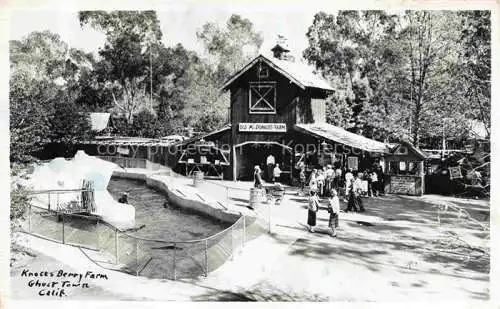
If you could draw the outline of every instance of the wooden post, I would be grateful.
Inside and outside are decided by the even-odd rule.
[[[30,203],[29,207],[29,211],[28,226],[28,232],[31,233],[31,221],[32,211],[32,207]]]
[[[176,244],[174,244],[173,251],[173,279],[175,282],[176,278]]]
[[[233,181],[236,181],[237,179],[237,161],[236,148],[233,144],[232,148],[233,166]]]

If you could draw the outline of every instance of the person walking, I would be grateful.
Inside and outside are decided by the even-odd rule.
[[[270,182],[272,182],[274,166],[275,166],[275,157],[271,154],[267,157],[266,161],[267,167],[267,180]]]
[[[373,187],[371,175],[371,170],[367,169],[364,173],[363,175],[363,179],[367,182],[366,195],[370,197],[372,197],[373,196],[372,191],[372,185]]]
[[[325,190],[328,195],[330,195],[331,191],[334,187],[335,172],[330,164],[326,166],[328,167],[327,168],[325,174]]]
[[[374,170],[370,173],[371,183],[371,195],[377,197],[379,192],[379,187],[378,178],[377,174],[375,170]]]
[[[350,196],[352,181],[354,177],[351,171],[351,169],[348,169],[346,173],[344,179],[345,177],[345,197]],[[344,202],[348,202],[347,201],[344,197]]]
[[[362,181],[363,173],[358,173],[356,177],[353,180],[353,189],[356,194],[355,195],[355,199],[356,205],[359,210],[359,212],[365,212],[365,210],[363,204],[362,195],[361,193],[363,189]]]
[[[330,215],[329,219],[329,223],[328,225],[331,230],[331,234],[332,238],[337,236],[336,228],[338,228],[339,215],[340,211],[340,204],[338,195],[336,190],[331,188],[330,193],[330,197],[328,201],[328,211]]]
[[[324,195],[325,177],[323,170],[319,170],[316,178],[317,182],[318,189],[318,193],[319,197],[323,197]]]
[[[319,199],[317,195],[316,191],[310,191],[310,195],[308,203],[308,213],[307,224],[310,232],[314,233],[315,232],[314,228],[316,225],[316,214],[318,210],[319,206]]]
[[[282,170],[280,168],[278,163],[277,162],[273,170],[273,182],[278,182],[279,184],[280,180],[280,176],[282,172]]]
[[[262,183],[261,170],[259,166],[257,164],[254,168],[254,187],[257,188],[262,188]]]
[[[376,170],[377,177],[378,181],[378,194],[380,195],[384,195],[385,193],[384,173],[382,168],[383,167],[379,165]]]

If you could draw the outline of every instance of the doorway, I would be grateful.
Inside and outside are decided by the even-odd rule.
[[[267,159],[269,155],[273,156],[275,161],[279,166],[282,171],[280,181],[284,183],[289,183],[291,179],[292,163],[292,150],[287,146],[274,142],[248,142],[235,146],[236,169],[236,179],[238,180],[253,181],[254,166],[258,165],[263,172],[263,179],[268,182],[270,178],[269,172],[267,166]]]

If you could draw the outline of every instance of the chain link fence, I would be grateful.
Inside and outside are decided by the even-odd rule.
[[[50,240],[64,244],[72,245],[91,250],[87,256],[102,267],[122,271],[133,275],[164,279],[194,278],[207,275],[235,257],[247,241],[267,231],[265,227],[254,227],[259,223],[257,219],[249,216],[242,216],[230,227],[212,236],[202,239],[186,241],[176,241],[145,239],[128,234],[101,220],[97,217],[77,214],[67,214],[31,205],[28,210],[28,218],[22,226],[25,232]]]

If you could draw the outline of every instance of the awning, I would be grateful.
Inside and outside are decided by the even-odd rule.
[[[360,135],[349,132],[341,128],[325,123],[316,123],[314,124],[296,124],[294,128],[303,133],[312,135],[318,138],[325,139],[337,143],[370,152],[385,153],[389,153],[390,149],[389,145]]]

